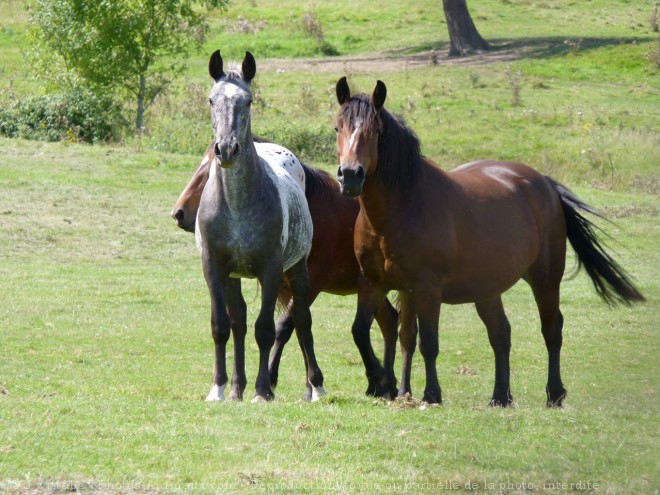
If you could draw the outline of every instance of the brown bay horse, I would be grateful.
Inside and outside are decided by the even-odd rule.
[[[506,406],[512,403],[509,381],[510,326],[500,296],[522,278],[530,285],[539,311],[542,332],[548,352],[547,406],[560,406],[566,394],[560,375],[563,317],[559,307],[560,283],[564,274],[567,238],[575,250],[580,266],[584,266],[599,295],[608,303],[642,301],[643,297],[616,262],[605,252],[596,235],[596,228],[580,211],[595,212],[563,186],[523,164],[494,161],[482,161],[465,164],[447,174],[421,154],[419,140],[403,122],[385,110],[386,86],[379,80],[371,97],[363,94],[352,96],[345,77],[337,82],[336,90],[340,108],[337,121],[338,178],[344,195],[359,197],[360,209],[355,228],[354,249],[360,265],[369,282],[358,295],[358,307],[353,327],[354,335],[368,335],[373,312],[393,289],[398,292],[401,324],[400,335],[403,362],[400,395],[410,393],[411,363],[419,331],[419,347],[425,363],[426,379],[423,401],[441,403],[441,389],[437,378],[438,328],[441,304],[475,303],[478,314],[485,325],[495,357],[495,384],[490,405]]]
[[[362,279],[353,248],[353,230],[359,210],[359,200],[341,194],[337,181],[324,171],[302,164],[305,174],[305,192],[314,227],[311,250],[308,259],[308,269],[310,282],[309,293],[310,305],[321,292],[340,295],[356,294]],[[209,177],[210,165],[215,158],[214,143],[210,143],[197,169],[175,204],[171,214],[179,227],[188,232],[194,232],[200,198]],[[360,334],[354,337],[365,366],[368,380],[367,395],[392,397],[397,394],[396,380],[393,373],[386,377],[383,367],[373,351],[368,334],[364,336]],[[293,318],[286,309],[276,326],[276,339],[270,361],[271,385],[277,385],[279,364],[284,347],[294,331]],[[387,301],[376,311],[375,318],[389,343],[387,348],[392,350],[386,358],[385,366],[393,371],[393,365],[387,364],[390,358],[393,362],[397,335],[398,316],[395,309]],[[280,292],[280,299],[286,308],[291,293],[284,284]],[[268,142],[255,136],[255,142]]]

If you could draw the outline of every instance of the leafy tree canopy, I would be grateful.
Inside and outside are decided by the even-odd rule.
[[[142,127],[144,111],[185,68],[186,61],[191,51],[200,47],[207,31],[201,7],[212,8],[223,7],[229,0],[100,0],[92,2],[88,0],[33,0],[28,8],[31,30],[33,67],[38,74],[57,84],[85,82],[98,90],[122,90],[135,98],[137,103],[136,127]]]

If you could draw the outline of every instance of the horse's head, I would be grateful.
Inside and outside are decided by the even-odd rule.
[[[382,81],[378,81],[371,97],[360,93],[352,97],[345,76],[338,81],[336,88],[337,98],[341,106],[336,124],[336,137],[339,166],[337,172],[337,177],[343,194],[350,196],[357,196],[361,194],[366,176],[375,172],[378,161],[378,151],[379,135],[382,129],[382,123],[380,119],[380,113],[386,97],[386,87]]]
[[[237,157],[242,151],[241,146],[245,143],[250,132],[250,108],[252,101],[252,96],[250,84],[256,73],[256,65],[253,55],[247,51],[240,71],[230,70],[228,74],[223,71],[223,62],[219,49],[212,54],[209,64],[209,72],[215,83],[209,97],[215,140],[214,151],[219,160],[222,167],[231,167]]]
[[[212,143],[207,149],[201,162],[193,176],[179,197],[171,212],[171,216],[175,219],[177,226],[189,232],[195,232],[196,217],[200,202],[202,192],[208,180],[210,167],[212,162],[215,158],[215,143]]]

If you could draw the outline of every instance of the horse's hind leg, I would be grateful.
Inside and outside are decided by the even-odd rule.
[[[487,328],[489,340],[495,356],[495,383],[492,398],[489,405],[505,407],[513,403],[513,399],[510,390],[510,369],[509,360],[511,344],[511,327],[505,313],[500,295],[499,297],[486,301],[480,302],[475,305],[479,316]]]
[[[293,318],[291,314],[291,304],[290,300],[276,325],[275,334],[275,341],[269,362],[269,371],[272,388],[275,388],[277,384],[279,367],[284,347],[288,342],[294,330],[294,325]]]
[[[306,258],[304,257],[287,271],[293,295],[291,305],[291,314],[293,318],[297,337],[304,356],[308,383],[312,388],[311,401],[317,400],[326,393],[323,387],[323,375],[319,367],[315,356],[312,329],[312,321],[309,306],[309,278]]]
[[[560,372],[560,355],[562,343],[563,316],[559,308],[559,288],[557,283],[556,288],[550,289],[543,289],[537,286],[533,285],[532,286],[540,317],[542,328],[541,328],[548,352],[548,380],[546,388],[547,402],[547,407],[561,407],[563,401],[567,394],[562,382]]]
[[[287,344],[294,331],[295,327],[294,320],[292,315],[293,303],[292,297],[286,307],[276,326],[276,334],[275,343],[272,350],[269,365],[269,371],[271,382],[271,387],[274,389],[277,385],[279,374],[279,368],[284,346]],[[313,391],[311,384],[307,380],[307,390],[304,396],[305,400],[311,400]],[[308,369],[307,357],[299,339],[305,364],[305,369]]]
[[[399,397],[404,397],[412,394],[411,385],[411,373],[413,356],[415,352],[418,332],[417,327],[416,315],[413,301],[410,297],[400,292],[399,297],[401,328],[399,334],[402,357],[402,367],[401,384],[398,393]]]
[[[275,340],[275,330],[274,315],[278,292],[282,278],[282,265],[281,258],[275,257],[267,263],[264,271],[261,276],[260,281],[262,289],[261,306],[255,325],[255,337],[259,350],[259,368],[256,381],[254,402],[260,402],[272,400],[274,396],[271,385],[268,366],[270,352]]]
[[[271,355],[269,365],[269,370],[271,381],[271,385],[274,389],[277,386],[279,367],[284,348],[292,336],[295,327],[292,312],[293,301],[287,289],[286,306],[284,311],[276,325],[276,334],[275,343]],[[320,267],[319,263],[314,264],[308,260],[308,271],[310,284],[309,291],[309,305],[311,306],[319,294],[323,285],[327,279],[327,273],[320,273],[319,269],[314,270],[315,267]],[[312,394],[311,384],[307,383],[307,387],[306,400],[311,400]],[[280,302],[283,298],[281,289],[280,294]],[[304,356],[304,349],[301,349]]]

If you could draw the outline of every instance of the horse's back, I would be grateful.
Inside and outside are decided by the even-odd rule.
[[[255,147],[258,155],[272,167],[279,167],[285,170],[294,180],[304,192],[305,190],[305,173],[302,164],[298,159],[291,151],[284,147],[274,143],[264,142],[255,142]]]
[[[481,160],[462,165],[449,172],[450,177],[457,184],[471,197],[483,201],[494,199],[514,199],[518,197],[538,210],[543,204],[551,206],[553,210],[561,209],[559,199],[548,178],[533,168],[521,163],[490,160]]]

